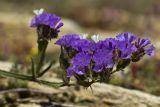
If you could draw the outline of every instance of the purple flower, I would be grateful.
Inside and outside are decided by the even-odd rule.
[[[100,49],[113,50],[115,49],[117,44],[117,40],[113,38],[108,38],[104,40],[99,42],[99,43],[96,44],[100,46],[98,46]]]
[[[76,56],[71,59],[71,64],[75,65],[76,66],[86,66],[90,63],[91,57],[89,54],[82,52],[79,53],[75,55]]]
[[[114,64],[113,59],[113,55],[112,51],[109,51],[101,49],[99,50],[97,50],[95,54],[93,56],[93,60],[95,63],[95,65],[93,69],[95,72],[101,72],[106,69],[108,68],[112,68]]]
[[[117,48],[120,52],[120,55],[119,55],[121,59],[130,59],[132,55],[132,53],[136,51],[137,49],[132,42],[137,38],[131,33],[129,32],[125,32],[123,33],[122,33],[117,36],[116,35],[117,43]]]
[[[73,48],[79,52],[87,52],[91,51],[94,44],[94,42],[90,40],[85,39],[81,39],[77,41],[72,44],[72,48]]]
[[[135,44],[139,52],[139,50],[141,50],[145,53],[150,56],[153,56],[154,55],[155,47],[153,45],[149,46],[147,46],[151,44],[151,41],[149,39],[145,38],[141,39],[139,38],[137,43]]]
[[[85,67],[77,66],[70,66],[69,68],[68,66],[67,73],[67,77],[69,78],[75,74],[80,75],[84,75],[85,73]]]
[[[64,25],[62,24],[64,23],[60,22],[61,20],[61,18],[60,17],[55,15],[56,14],[51,14],[46,12],[42,12],[44,13],[37,15],[34,17],[33,18],[31,22],[31,27],[38,27],[40,25],[46,25],[53,29],[57,30]]]
[[[78,34],[67,34],[65,35],[58,40],[57,40],[55,44],[57,44],[61,46],[68,47],[72,47],[73,44],[80,40],[80,35]]]
[[[70,62],[72,65],[73,66],[70,66],[67,70],[67,77],[70,77],[76,73],[76,74],[80,75],[84,75],[85,73],[85,68],[90,64],[91,60],[91,56],[90,55],[83,52],[81,52],[77,54],[76,53],[75,57],[72,58]]]
[[[144,49],[144,51],[147,55],[152,56],[154,56],[155,52],[155,47],[152,45],[148,47],[149,48]]]
[[[130,32],[124,32],[122,33],[117,36],[116,37],[118,41],[121,41],[131,43],[136,39],[136,36]]]
[[[144,47],[150,44],[151,43],[149,39],[145,38],[142,39],[138,38],[138,42],[137,47],[143,48]]]
[[[67,77],[69,78],[74,75],[74,69],[76,69],[72,66],[71,66],[67,68]]]
[[[134,53],[137,49],[134,45],[130,43],[124,42],[119,41],[117,47],[120,52],[120,55],[119,55],[121,59],[127,59],[131,58],[133,51]]]
[[[45,37],[49,38],[53,38],[57,36],[58,32],[60,32],[60,29],[63,25],[62,21],[61,23],[61,19],[60,17],[55,15],[56,14],[52,14],[45,12],[41,13],[43,14],[36,15],[36,16],[32,18],[31,25],[29,26],[33,27],[37,27],[39,31],[39,34],[40,32],[42,36],[42,32],[44,36],[45,34]],[[39,30],[41,29],[44,31]]]
[[[91,47],[92,51],[95,51],[100,49],[109,50],[115,50],[117,44],[117,40],[116,40],[113,38],[108,38],[104,40],[102,40],[96,43],[94,42]]]

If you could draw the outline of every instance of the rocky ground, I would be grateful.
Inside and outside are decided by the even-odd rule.
[[[5,88],[7,89],[1,89],[0,94],[0,105],[3,107],[160,107],[160,97],[149,94],[139,91],[135,90],[131,90],[108,84],[102,84],[96,83],[92,85],[92,88],[88,88],[86,89],[82,87],[76,86],[67,87],[55,88],[48,87],[43,85],[31,82],[27,82],[27,87],[19,88],[6,88],[8,85],[9,80],[11,79],[1,78],[1,87]],[[8,70],[10,69],[11,65],[10,63],[5,63],[1,62],[0,65],[1,69]],[[59,81],[58,77],[57,79],[53,74],[51,76],[47,75],[43,78],[52,81]]]

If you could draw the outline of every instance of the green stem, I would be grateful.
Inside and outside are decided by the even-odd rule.
[[[40,77],[44,75],[52,66],[54,61],[52,61],[47,68],[43,70],[43,71],[39,73],[38,77]]]
[[[38,43],[39,54],[38,57],[38,62],[36,70],[37,75],[41,74],[40,73],[41,68],[42,68],[45,57],[45,53],[48,45],[48,41],[46,40],[39,40]]]
[[[121,70],[115,70],[109,73],[112,74]]]
[[[9,72],[2,70],[0,70],[0,75],[2,75],[6,77],[12,77],[17,79],[26,80],[34,82],[45,85],[56,88],[60,87],[65,86],[63,82],[58,83],[54,82],[52,82],[41,80],[36,79],[31,76],[27,76],[20,74]]]
[[[36,79],[36,75],[35,68],[34,61],[31,57],[32,66],[32,70],[31,68],[32,72],[32,77]]]

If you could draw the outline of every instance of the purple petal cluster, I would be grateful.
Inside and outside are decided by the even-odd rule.
[[[113,38],[107,38],[107,39],[100,41],[96,44],[96,46],[95,50],[99,49],[108,50],[112,51],[116,49],[117,44],[117,40]]]
[[[138,42],[136,44],[137,49],[141,50],[146,54],[150,56],[153,56],[154,54],[155,47],[152,45],[151,46],[151,41],[149,39],[145,38],[142,39],[138,38]]]
[[[31,27],[38,27],[40,25],[46,25],[53,29],[58,30],[59,30],[59,28],[63,26],[63,24],[61,21],[60,23],[61,19],[60,17],[55,15],[56,14],[51,14],[46,12],[42,12],[44,13],[37,15],[34,17],[33,18],[31,22]]]
[[[75,57],[72,58],[70,62],[71,64],[71,65],[67,70],[67,75],[68,73],[67,77],[70,77],[75,74],[82,75],[86,74],[85,73],[85,70],[88,65],[90,64],[91,60],[91,56],[89,54],[82,52],[81,52],[77,54],[76,53]]]
[[[65,35],[61,38],[58,40],[57,40],[55,44],[66,47],[71,47],[75,44],[78,43],[76,42],[80,40],[80,35],[78,34],[67,34]]]
[[[119,51],[119,57],[122,59],[127,59],[131,58],[132,54],[132,53],[136,51],[136,47],[135,47],[134,43],[133,43],[136,38],[136,36],[129,32],[125,32],[123,33],[122,33],[117,36],[116,35],[117,42],[118,40],[117,44],[117,48]]]
[[[136,36],[130,32],[124,32],[116,36],[117,40],[120,41],[124,42],[131,43],[136,39]]]
[[[76,54],[71,54],[73,55],[69,61],[70,65],[67,70],[67,77],[70,77],[74,75],[80,75],[78,76],[85,75],[90,75],[88,71],[90,71],[94,74],[95,73],[98,75],[103,72],[112,72],[108,70],[112,70],[114,66],[116,67],[120,67],[119,69],[123,68],[129,64],[124,65],[123,61],[129,63],[133,60],[131,59],[137,59],[136,57],[140,58],[145,54],[152,56],[154,55],[154,51],[155,49],[153,45],[152,46],[150,40],[146,38],[140,39],[136,39],[135,35],[129,32],[125,32],[120,34],[114,38],[107,38],[103,40],[101,40],[97,42],[92,40],[80,38],[82,37],[78,34],[69,34],[65,35],[55,43],[65,48],[70,47],[71,49],[76,51]]]
[[[93,56],[93,60],[95,63],[94,68],[93,66],[93,71],[97,72],[101,72],[106,69],[111,68],[113,67],[114,63],[113,59],[113,55],[112,51],[108,51],[103,49],[99,49],[101,50],[97,50],[95,54]]]
[[[90,51],[92,46],[93,46],[94,42],[86,39],[81,39],[78,41],[73,43],[75,44],[71,45],[73,46],[71,47],[79,52],[89,52]]]
[[[63,25],[62,21],[61,23],[61,19],[60,17],[55,15],[56,14],[52,14],[45,12],[42,13],[37,15],[33,17],[30,25],[31,27],[35,27],[38,28],[38,31],[41,27],[43,31],[40,32],[44,34],[40,34],[43,35],[45,35],[45,37],[50,38],[48,39],[56,37],[58,33],[59,31],[60,33],[60,29]],[[51,33],[53,34],[50,34]]]

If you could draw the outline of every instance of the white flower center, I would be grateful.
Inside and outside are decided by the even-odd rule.
[[[80,37],[80,39],[87,39],[88,35],[89,34],[81,34]]]
[[[41,9],[37,10],[39,9],[33,10],[33,12],[35,15],[39,15],[43,13],[44,11],[44,9],[42,7]]]
[[[99,35],[92,35],[91,38],[93,40],[96,42],[97,42],[101,39],[99,39]]]

